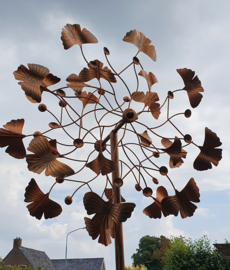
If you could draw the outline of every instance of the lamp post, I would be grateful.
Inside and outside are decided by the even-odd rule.
[[[67,246],[68,238],[69,234],[79,230],[82,229],[86,229],[86,227],[82,227],[84,228],[79,228],[69,232],[66,237],[66,242],[65,257],[65,270],[67,270]]]

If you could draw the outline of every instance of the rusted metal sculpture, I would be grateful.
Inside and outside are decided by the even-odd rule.
[[[30,203],[27,207],[31,215],[40,220],[43,215],[46,219],[58,216],[62,211],[61,206],[49,198],[51,190],[58,184],[69,181],[78,185],[72,195],[65,198],[65,204],[71,204],[74,195],[81,187],[88,187],[89,191],[84,194],[83,202],[88,215],[94,215],[92,219],[85,217],[86,230],[93,239],[99,238],[98,242],[106,246],[111,243],[111,237],[115,238],[117,270],[124,269],[124,261],[122,227],[122,223],[130,217],[135,207],[135,203],[126,203],[120,192],[120,188],[123,184],[125,178],[133,178],[136,191],[142,191],[144,196],[152,198],[153,202],[142,211],[151,218],[160,218],[171,214],[177,216],[179,212],[182,218],[191,217],[197,207],[193,202],[199,202],[200,193],[195,181],[192,177],[181,191],[177,190],[169,176],[167,166],[157,166],[155,160],[166,153],[169,155],[169,167],[173,169],[181,166],[186,158],[185,146],[192,145],[199,148],[200,152],[193,165],[196,170],[200,171],[212,168],[212,164],[217,166],[221,158],[220,140],[215,133],[205,127],[205,137],[203,146],[199,146],[193,142],[191,135],[183,133],[173,122],[174,117],[191,117],[191,110],[187,109],[181,113],[170,115],[170,103],[178,91],[186,91],[192,108],[196,108],[201,103],[203,88],[199,79],[192,70],[185,68],[177,70],[184,83],[181,89],[168,92],[164,101],[160,105],[158,94],[152,91],[152,86],[157,83],[156,77],[153,73],[145,71],[137,56],[141,51],[156,62],[156,54],[155,49],[150,40],[141,33],[133,30],[126,34],[123,41],[133,44],[139,49],[130,64],[118,73],[108,61],[109,49],[104,48],[104,52],[109,68],[105,66],[98,60],[88,61],[83,52],[83,44],[98,42],[95,36],[85,29],[81,29],[80,25],[72,25],[68,24],[63,28],[61,37],[64,49],[68,49],[75,45],[79,45],[83,57],[86,62],[87,66],[80,71],[79,75],[73,74],[69,75],[67,79],[68,85],[51,91],[48,87],[58,83],[60,79],[52,74],[47,68],[36,64],[21,65],[13,74],[30,102],[39,103],[38,110],[52,115],[55,122],[50,122],[48,130],[41,132],[36,131],[31,135],[23,135],[24,119],[12,120],[0,129],[0,147],[7,147],[6,152],[13,157],[19,159],[26,158],[29,170],[39,174],[45,171],[45,176],[52,176],[56,178],[50,190],[44,195],[33,178],[29,183],[25,193],[25,202]],[[60,119],[53,113],[46,104],[40,103],[44,93],[52,95],[58,102],[60,109]],[[159,186],[156,190],[156,197],[153,196],[153,185],[158,185],[158,174],[165,176],[173,187],[175,194],[169,196],[165,187]],[[134,68],[134,83],[136,80],[136,89],[131,91],[129,86],[122,76],[129,67]],[[165,136],[160,135],[157,130],[168,125],[174,128],[176,134]],[[95,175],[90,179],[77,178],[83,170],[93,171]],[[92,186],[95,182],[99,184],[105,179],[100,195],[93,191]],[[139,90],[139,76],[144,78],[147,84],[146,93]],[[53,138],[55,131],[62,130],[67,138],[62,141]],[[156,126],[156,120],[160,119],[161,110],[166,107],[166,119]],[[33,136],[28,148],[29,153],[27,155],[22,139]],[[114,83],[118,83],[120,91],[114,88]],[[98,84],[88,84],[92,80]],[[88,87],[91,91],[82,91]],[[58,160],[66,160],[65,164]],[[104,194],[108,201],[103,200]],[[158,146],[160,139],[162,146]],[[68,96],[66,90],[71,92]],[[117,157],[120,152],[122,157]],[[65,154],[64,148],[68,149]]]

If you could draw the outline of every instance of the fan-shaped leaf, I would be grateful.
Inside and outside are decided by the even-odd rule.
[[[199,146],[200,150],[200,152],[193,164],[195,169],[201,171],[209,169],[213,168],[212,167],[211,163],[216,166],[217,166],[219,162],[222,158],[222,149],[216,149],[216,147],[218,147],[222,145],[219,138],[216,134],[206,127],[205,130],[205,137],[203,146]]]
[[[105,156],[101,153],[99,153],[98,157],[92,161],[86,164],[86,167],[90,168],[92,170],[97,174],[100,174],[105,175],[110,173],[116,169],[116,164],[115,162],[108,159],[104,157]]]
[[[60,81],[60,79],[52,74],[49,73],[49,69],[40,65],[34,64],[28,64],[29,69],[28,69],[23,65],[18,66],[18,70],[14,72],[15,79],[21,81],[19,84],[25,92],[26,95],[29,100],[33,103],[40,103],[41,101],[41,96],[43,89],[43,87],[47,87],[51,85],[55,84]]]
[[[158,102],[159,98],[157,94],[157,93],[149,91],[148,91],[145,96],[144,92],[135,92],[131,94],[131,97],[134,101],[144,103],[146,107],[147,106],[148,106],[151,112],[151,113],[155,119],[159,119],[158,118],[160,114],[160,104],[156,102],[157,100]]]
[[[48,176],[50,175],[54,177],[59,177],[61,178],[74,174],[74,172],[72,168],[65,164],[55,159],[59,157],[61,157],[60,156],[56,148],[56,141],[53,141],[49,142],[46,138],[42,136],[37,136],[39,137],[36,137],[31,141],[29,145],[28,150],[34,153],[35,154],[26,155],[26,160],[28,164],[28,168],[29,170],[39,174],[45,170],[45,175]]]
[[[142,51],[144,53],[150,57],[153,61],[156,61],[156,54],[155,47],[152,45],[150,45],[151,41],[150,39],[146,38],[144,34],[138,31],[138,32],[135,30],[131,30],[131,31],[126,33],[126,35],[123,39],[123,41],[128,42],[133,44],[138,48],[138,52]]]
[[[170,156],[169,164],[170,168],[174,168],[179,167],[181,166],[183,162],[182,158],[186,158],[186,156],[187,152],[180,147],[182,147],[181,142],[179,138],[175,136],[174,142],[173,143],[169,140],[165,138],[161,140],[162,145],[167,148],[165,149],[161,149],[165,152]]]
[[[85,68],[81,71],[79,75],[84,82],[87,82],[95,78],[99,80],[101,78],[106,80],[110,82],[116,83],[116,79],[113,73],[106,67],[103,68],[103,63],[98,60],[94,60],[89,63],[89,69]]]
[[[201,83],[197,76],[194,77],[195,73],[195,72],[190,69],[184,68],[182,69],[177,69],[177,71],[183,79],[185,86],[183,89],[186,90],[188,95],[191,107],[194,108],[198,106],[201,101],[202,97],[203,97],[201,93],[200,95],[200,92],[204,92],[204,90],[202,86],[201,87]]]
[[[107,203],[99,196],[93,192],[87,192],[84,197],[83,200],[86,211],[87,209],[87,214],[92,215],[90,214],[95,214],[92,220],[85,218],[87,230],[92,237],[96,239],[99,234],[101,235],[99,240],[102,244],[106,245],[110,243],[108,239],[111,234],[109,230],[113,230],[114,223],[119,224],[126,221],[131,215],[136,205],[132,203],[113,204],[111,199]]]
[[[78,95],[77,96],[80,101],[82,101],[83,105],[84,108],[87,104],[95,104],[99,102],[99,100],[95,95],[90,92],[88,92],[88,93],[84,91],[85,92],[82,92]]]
[[[146,71],[142,70],[141,70],[138,75],[139,75],[145,78],[147,82],[149,90],[151,90],[152,85],[158,82],[156,76],[152,73],[151,72],[147,73]]]
[[[169,196],[163,199],[161,203],[162,207],[169,213],[174,215],[177,216],[179,211],[180,211],[181,217],[184,218],[192,216],[197,206],[192,203],[191,202],[191,201],[195,202],[199,202],[199,196],[200,198],[199,190],[193,178],[192,177],[181,192],[178,192],[176,189],[175,192],[176,194],[173,196]]]
[[[45,194],[41,191],[36,182],[33,178],[31,180],[26,189],[25,196],[25,202],[33,202],[26,206],[27,207],[30,213],[30,215],[36,217],[37,219],[41,219],[42,215],[44,214],[45,219],[52,218],[58,216],[62,211],[62,209],[60,205],[53,201],[49,199],[49,193]]]
[[[88,86],[90,85],[85,84],[83,80],[82,81],[81,77],[75,74],[71,74],[71,76],[70,74],[66,80],[69,82],[70,82],[67,86],[73,89],[76,93],[81,94],[83,88]]]
[[[82,44],[93,43],[98,43],[98,41],[94,35],[86,29],[84,27],[81,31],[81,28],[79,24],[75,24],[71,25],[72,24],[66,24],[62,30],[61,37],[61,39],[63,43],[64,49],[68,49],[74,45],[78,45],[81,46]]]
[[[142,145],[147,146],[145,147],[149,147],[152,143],[152,141],[147,132],[148,131],[144,131],[142,134],[138,134],[141,140]]]
[[[12,120],[5,125],[2,126],[6,129],[4,129],[0,128],[0,147],[3,147],[8,146],[6,150],[5,151],[11,156],[18,159],[23,159],[26,155],[26,151],[22,141],[22,139],[26,136],[22,134],[22,130],[24,125],[24,119],[18,119],[16,120]]]
[[[169,215],[169,213],[162,208],[161,204],[160,204],[163,199],[168,196],[167,190],[162,186],[161,186],[157,188],[156,193],[156,201],[144,209],[143,212],[145,214],[151,218],[161,218],[161,211],[165,217]]]

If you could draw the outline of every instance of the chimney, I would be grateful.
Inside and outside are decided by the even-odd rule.
[[[14,242],[13,249],[17,249],[17,248],[21,247],[22,241],[22,239],[21,238],[18,238],[14,239]]]

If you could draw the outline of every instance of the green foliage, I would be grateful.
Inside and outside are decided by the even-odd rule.
[[[165,254],[163,259],[164,263],[163,270],[195,270],[193,269],[200,270],[227,270],[229,265],[227,261],[222,258],[214,249],[211,245],[209,240],[207,236],[203,236],[203,237],[197,240],[193,241],[190,239],[186,239],[182,237],[178,238],[175,237],[171,239],[169,246],[170,247],[165,250]]]
[[[159,244],[164,236],[159,237],[155,237],[147,235],[147,236],[142,237],[139,242],[139,248],[135,250],[138,251],[132,255],[133,263],[135,265],[139,265],[143,264],[143,265],[147,266],[148,270],[161,270],[162,268],[162,266],[159,259],[155,259],[151,260],[151,259],[153,252],[159,249]]]

